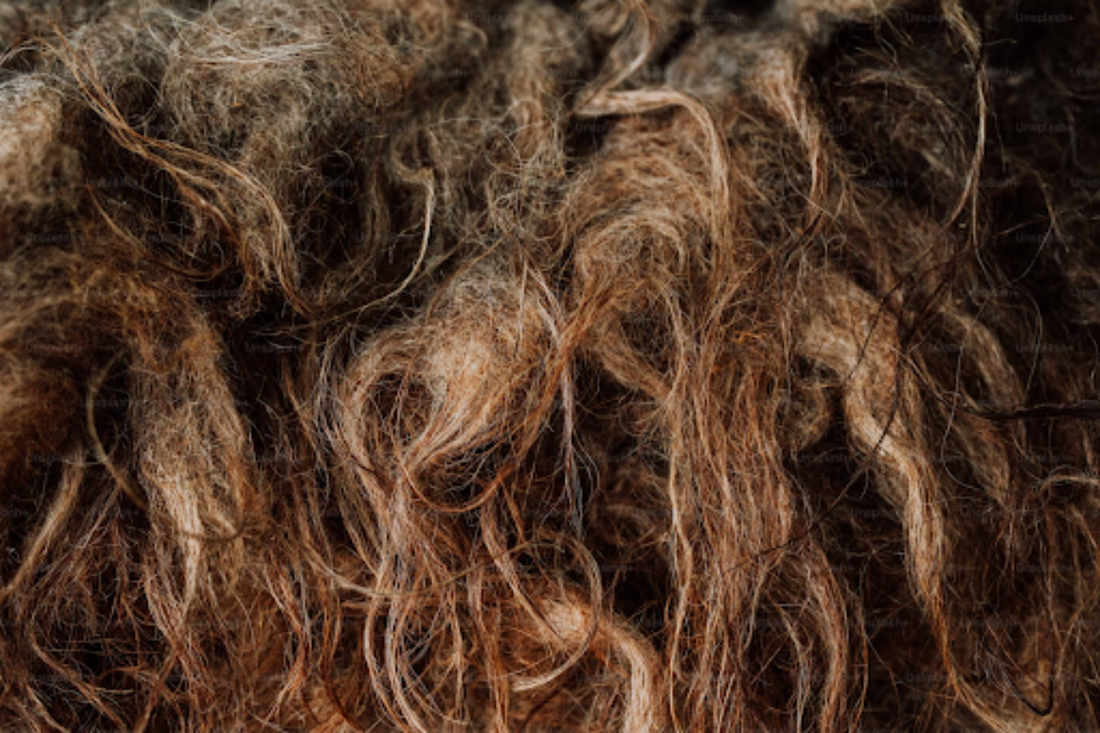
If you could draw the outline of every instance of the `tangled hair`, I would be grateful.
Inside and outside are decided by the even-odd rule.
[[[0,9],[0,730],[653,732],[915,730],[1068,731],[1100,726],[1100,404],[1096,369],[1100,355],[1100,1],[1090,0],[403,0],[19,0]]]

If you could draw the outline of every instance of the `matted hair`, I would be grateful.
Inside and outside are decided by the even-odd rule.
[[[1097,367],[1100,362],[1100,1],[767,0],[240,0],[152,2],[16,0],[0,9],[0,730],[564,731],[1076,731],[1100,727],[1100,502]]]

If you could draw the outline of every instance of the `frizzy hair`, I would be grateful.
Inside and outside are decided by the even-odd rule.
[[[1100,4],[1094,1],[804,0],[741,3],[622,0],[257,0],[19,3],[0,14],[0,730],[622,731],[1083,730],[1100,726],[1100,482],[1097,478],[1100,165]]]

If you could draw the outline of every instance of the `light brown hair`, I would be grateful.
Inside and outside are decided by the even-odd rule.
[[[1083,730],[1100,725],[1098,390],[1100,127],[1100,6],[1092,0],[1010,2],[582,0],[179,0],[173,2],[14,3],[0,13],[0,730],[622,731]]]

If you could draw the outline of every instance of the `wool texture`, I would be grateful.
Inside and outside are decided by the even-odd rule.
[[[1100,0],[8,0],[0,15],[0,731],[359,731],[444,732],[1079,731],[1100,729]]]

